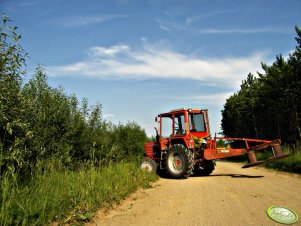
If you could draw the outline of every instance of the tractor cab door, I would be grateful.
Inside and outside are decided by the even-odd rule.
[[[207,112],[206,110],[202,110],[204,111],[196,112],[190,112],[188,117],[189,119],[189,129],[191,134],[196,137],[200,138],[204,138],[209,136],[210,134],[209,122]]]
[[[173,139],[182,139],[181,137],[185,136],[189,128],[187,122],[185,122],[185,114],[182,112],[178,113],[172,113],[168,114],[160,115],[159,128],[159,137],[158,135],[160,147],[161,150],[166,150],[170,148],[172,138]]]
[[[159,115],[158,120],[158,125],[159,129],[158,132],[159,132],[158,136],[159,140],[158,140],[160,147],[161,150],[167,150],[169,147],[171,138],[173,134],[173,115],[171,114],[167,114],[169,115]]]
[[[185,118],[184,113],[178,113],[174,115],[173,122],[173,136],[172,134],[173,138],[175,135],[176,137],[185,135],[187,131],[188,127],[186,122],[185,124]]]

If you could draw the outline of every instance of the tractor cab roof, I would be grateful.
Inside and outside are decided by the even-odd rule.
[[[172,116],[172,114],[185,111],[196,113],[200,113],[202,111],[207,111],[207,109],[191,108],[177,108],[179,109],[174,109],[166,113],[162,113],[157,116],[161,116],[166,117]]]

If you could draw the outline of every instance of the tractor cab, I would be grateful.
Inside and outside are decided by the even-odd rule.
[[[190,148],[194,148],[194,138],[205,138],[210,136],[210,131],[208,115],[208,110],[195,109],[189,108],[190,109],[182,108],[180,109],[176,109],[169,112],[160,114],[156,117],[156,121],[158,124],[158,128],[156,128],[157,134],[156,138],[161,150],[167,149],[172,145],[176,143],[181,143]]]

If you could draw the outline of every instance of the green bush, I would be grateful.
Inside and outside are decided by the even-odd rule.
[[[90,107],[87,98],[79,101],[75,95],[69,95],[65,93],[62,87],[54,88],[49,86],[46,73],[41,67],[37,67],[35,74],[24,84],[23,77],[26,73],[22,70],[25,66],[26,55],[20,44],[21,36],[16,33],[16,28],[9,26],[10,20],[4,16],[1,28],[0,37],[1,42],[0,49],[1,62],[0,67],[0,156],[0,173],[12,171],[23,176],[24,180],[34,173],[36,163],[54,158],[58,159],[69,169],[75,169],[79,166],[88,162],[97,166],[106,166],[111,163],[115,163],[140,156],[143,152],[143,145],[148,139],[143,129],[136,122],[129,122],[125,124],[114,125],[102,118],[102,106],[99,102]]]
[[[292,155],[287,158],[276,161],[266,164],[266,167],[269,168],[277,169],[283,171],[284,171],[301,174],[301,152],[299,151],[292,154]]]

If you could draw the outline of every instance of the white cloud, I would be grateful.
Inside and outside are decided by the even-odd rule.
[[[195,80],[209,84],[218,85],[237,86],[246,76],[249,72],[255,73],[261,69],[261,62],[264,61],[265,55],[263,52],[258,52],[246,57],[204,58],[187,55],[162,47],[162,44],[150,44],[143,40],[144,48],[138,51],[132,49],[126,45],[117,45],[109,47],[93,47],[88,51],[89,59],[85,61],[79,62],[72,64],[60,66],[54,66],[48,67],[49,76],[79,76],[96,78],[131,79],[165,78],[166,79],[184,79]]]
[[[208,20],[213,17],[218,17],[222,14],[227,14],[232,13],[238,11],[237,10],[232,10],[234,9],[230,10],[218,10],[210,11],[203,13],[205,12],[196,15],[188,16],[185,21],[185,24],[189,26],[197,22],[204,21],[204,20]]]
[[[274,33],[283,34],[290,33],[289,29],[274,27],[266,27],[262,28],[249,28],[243,29],[239,28],[227,29],[203,29],[197,30],[198,33],[209,34],[248,34],[267,33]]]
[[[191,96],[175,97],[171,97],[172,99],[179,100],[185,100],[189,101],[194,100],[200,103],[208,105],[216,105],[218,106],[225,103],[227,98],[229,98],[232,94],[233,96],[233,92],[226,92],[224,93],[219,93],[203,95]]]
[[[88,55],[89,53],[90,57],[104,57],[108,56],[109,57],[113,57],[115,55],[120,53],[129,51],[129,47],[126,45],[116,45],[109,48],[101,47],[93,47],[90,49]]]
[[[52,22],[57,25],[67,27],[81,26],[92,25],[104,22],[105,21],[121,18],[128,17],[125,15],[103,15],[99,16],[76,16],[57,18],[52,21]]]
[[[106,119],[107,118],[111,118],[117,116],[114,114],[107,113],[109,114],[103,114],[103,118]]]
[[[287,34],[291,33],[291,29],[286,27],[275,27],[267,26],[268,27],[243,28],[198,28],[201,26],[192,26],[195,22],[200,20],[206,16],[203,15],[198,15],[200,16],[187,17],[184,23],[182,23],[174,21],[170,21],[166,20],[158,19],[156,21],[160,28],[161,29],[169,32],[174,31],[185,32],[189,32],[197,34],[206,34],[210,35],[217,34],[258,34],[262,33],[279,34]]]
[[[202,105],[210,106],[219,107],[219,108],[223,106],[228,98],[232,95],[233,95],[233,91],[231,92],[224,92],[210,93],[198,95],[170,95],[172,96],[164,95],[166,96],[158,95],[152,95],[147,97],[148,100],[160,99],[161,100],[171,100],[171,101],[176,103],[180,102],[180,103],[184,102],[191,103],[202,103]]]

